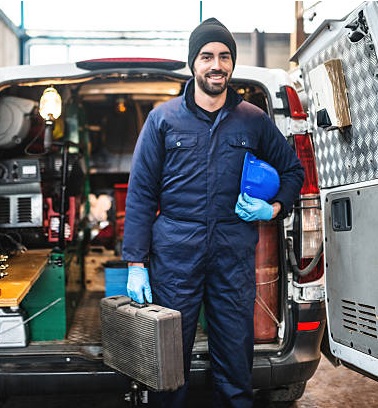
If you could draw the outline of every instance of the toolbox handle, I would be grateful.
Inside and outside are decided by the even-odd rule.
[[[139,303],[133,300],[129,297],[124,295],[115,295],[104,298],[105,299],[114,299],[116,302],[116,308],[126,305],[130,305],[139,309],[146,307],[152,304],[148,303],[145,297],[144,298],[144,303]]]
[[[133,300],[131,300],[130,305],[132,306],[140,309],[148,306],[149,304],[146,299],[144,295],[144,301],[143,303],[139,303]]]

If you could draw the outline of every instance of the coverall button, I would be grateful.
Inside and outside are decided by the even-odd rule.
[[[244,141],[243,141],[240,143],[244,146],[246,142]]]
[[[179,140],[176,144],[177,146],[181,146],[181,142]]]

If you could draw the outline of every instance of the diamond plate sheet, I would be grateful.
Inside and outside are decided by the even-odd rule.
[[[350,184],[357,182],[367,181],[378,178],[378,101],[377,54],[369,34],[357,43],[351,43],[346,34],[345,35],[340,37],[332,44],[317,54],[306,64],[302,68],[305,89],[309,98],[308,104],[310,124],[313,130],[314,147],[316,154],[320,187],[324,188]],[[343,133],[339,130],[333,130],[327,131],[317,127],[316,118],[316,112],[308,72],[330,59],[340,59],[342,62],[348,94],[352,122],[352,126],[347,132]]]

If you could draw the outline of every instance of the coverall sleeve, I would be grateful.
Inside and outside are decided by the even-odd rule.
[[[263,115],[264,124],[263,129],[265,129],[260,140],[261,158],[271,164],[278,171],[280,178],[280,187],[278,193],[270,202],[279,201],[283,207],[281,213],[285,217],[292,208],[294,202],[297,198],[300,192],[304,179],[304,170],[298,157],[295,151],[280,131],[267,115]]]
[[[122,251],[122,258],[127,261],[132,262],[144,262],[148,261],[152,226],[157,214],[160,186],[160,180],[164,157],[164,143],[159,130],[155,123],[153,114],[151,112],[147,118],[137,141],[133,156],[129,180],[128,192],[126,202],[126,207],[125,224]]]

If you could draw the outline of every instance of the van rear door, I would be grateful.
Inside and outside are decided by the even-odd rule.
[[[291,59],[299,63],[308,100],[309,118],[312,127],[323,213],[323,231],[326,278],[326,302],[330,348],[333,355],[345,364],[378,380],[378,214],[377,210],[378,194],[378,2],[364,2],[341,21],[325,21],[307,40]]]

